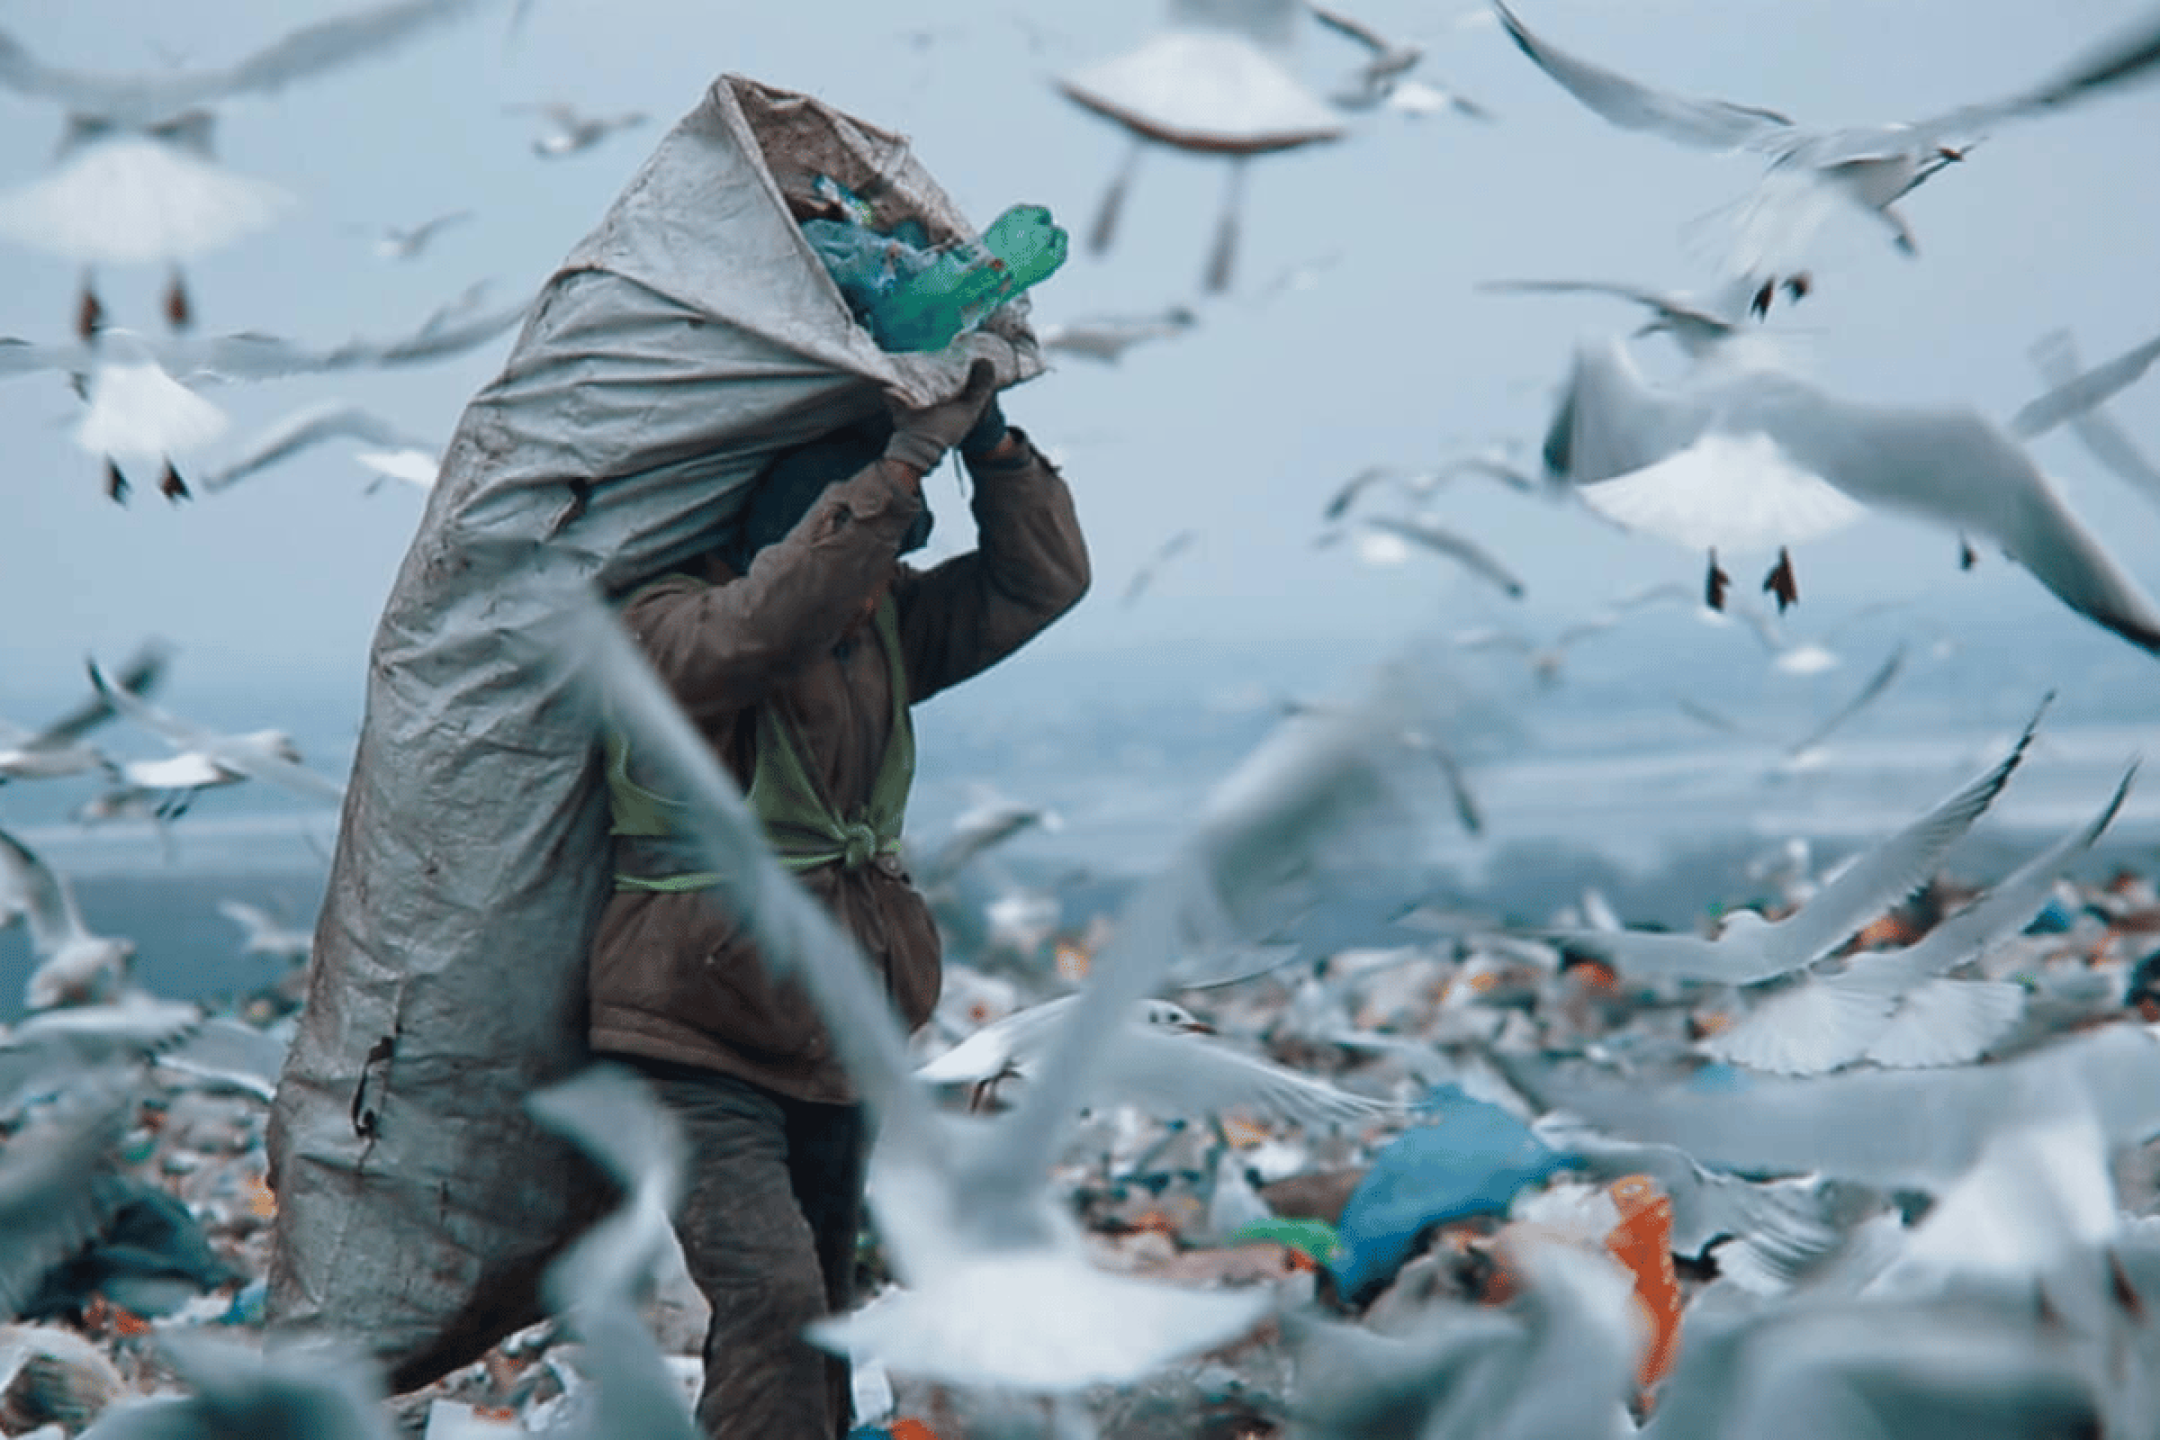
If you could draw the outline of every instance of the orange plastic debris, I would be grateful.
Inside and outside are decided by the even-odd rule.
[[[149,1334],[153,1328],[150,1321],[121,1306],[108,1302],[108,1315],[113,1329],[121,1336],[134,1337]]]
[[[1085,979],[1089,970],[1091,958],[1089,950],[1078,940],[1062,940],[1055,947],[1055,966],[1060,977],[1073,982]]]
[[[1269,1138],[1267,1129],[1239,1115],[1228,1114],[1221,1117],[1220,1123],[1224,1139],[1231,1147],[1241,1149],[1258,1146]]]
[[[250,1175],[244,1181],[249,1211],[255,1216],[266,1219],[274,1218],[277,1212],[277,1206],[274,1194],[262,1178]]]
[[[1637,1297],[1650,1323],[1651,1339],[1638,1370],[1638,1384],[1647,1388],[1668,1372],[1677,1354],[1682,1300],[1671,1252],[1672,1201],[1648,1175],[1632,1175],[1614,1181],[1608,1188],[1621,1217],[1606,1239],[1606,1247],[1635,1276]]]
[[[896,1419],[889,1427],[889,1434],[896,1440],[940,1440],[935,1432],[925,1423],[912,1417]]]

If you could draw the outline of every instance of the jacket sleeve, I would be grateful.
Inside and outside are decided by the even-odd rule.
[[[1089,562],[1070,491],[1059,474],[1018,430],[1024,453],[1005,462],[969,462],[975,488],[972,505],[978,531],[977,548],[920,573],[904,568],[895,589],[911,702],[971,677],[1014,651],[1078,602],[1090,584]]]
[[[777,683],[835,644],[859,618],[863,604],[894,571],[899,543],[923,503],[887,462],[879,461],[828,489],[787,536],[758,552],[745,574],[716,583],[686,575],[664,577],[632,593],[623,606],[624,623],[691,718],[703,722],[718,721],[758,703]]]

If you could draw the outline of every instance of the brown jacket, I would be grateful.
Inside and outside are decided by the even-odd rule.
[[[971,465],[979,548],[921,572],[897,562],[899,541],[923,503],[885,461],[830,487],[791,534],[760,552],[741,576],[713,557],[697,573],[671,577],[635,593],[623,610],[626,625],[739,783],[747,786],[755,760],[755,706],[777,702],[794,718],[810,765],[844,814],[865,801],[893,726],[888,662],[864,611],[867,600],[891,576],[909,700],[916,703],[1004,658],[1078,601],[1090,583],[1088,563],[1069,490],[1022,435],[1018,457]],[[800,1099],[835,1103],[855,1098],[809,1000],[792,981],[776,985],[710,891],[614,893],[602,916],[590,964],[590,1039],[595,1050],[645,1056],[723,1071]],[[928,907],[895,856],[849,870],[827,864],[798,876],[858,941],[910,1029],[926,1021],[939,992],[942,946]]]

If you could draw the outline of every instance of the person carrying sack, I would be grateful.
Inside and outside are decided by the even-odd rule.
[[[990,364],[978,361],[958,394],[920,409],[900,403],[778,456],[756,480],[736,535],[686,568],[636,588],[619,603],[626,627],[741,787],[780,859],[854,938],[909,1029],[926,1022],[939,995],[942,946],[929,909],[901,861],[900,834],[914,763],[911,706],[1003,659],[1075,604],[1089,587],[1089,565],[1071,496],[1061,476],[1002,415]],[[849,1429],[849,1367],[803,1338],[805,1324],[849,1308],[867,1140],[861,1108],[810,1000],[793,981],[776,982],[669,821],[675,801],[640,782],[636,755],[617,735],[607,745],[615,879],[589,959],[591,1048],[640,1069],[686,1133],[691,1169],[675,1223],[692,1278],[713,1307],[696,1418],[710,1437],[827,1440]],[[922,477],[956,446],[973,481],[978,548],[921,571],[900,561],[930,533]]]

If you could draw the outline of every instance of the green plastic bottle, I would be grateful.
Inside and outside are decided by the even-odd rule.
[[[1019,205],[1007,209],[987,228],[979,240],[960,242],[941,252],[927,268],[901,283],[872,310],[873,332],[883,349],[895,352],[937,351],[979,326],[996,309],[1055,272],[1067,257],[1068,237],[1042,206]]]

